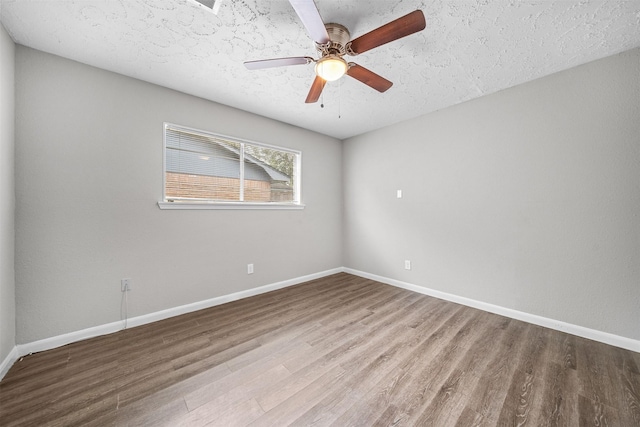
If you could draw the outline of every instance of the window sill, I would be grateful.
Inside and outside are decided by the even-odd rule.
[[[158,207],[163,210],[302,210],[306,206],[303,204],[289,204],[267,203],[235,202],[163,202],[158,202]]]

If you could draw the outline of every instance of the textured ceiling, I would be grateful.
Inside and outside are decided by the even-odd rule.
[[[140,79],[342,139],[427,113],[587,62],[640,46],[640,0],[577,1],[455,0],[372,0],[365,2],[338,0],[315,0],[324,22],[336,22],[347,26],[353,38],[417,9],[423,9],[428,27],[423,31],[349,59],[394,82],[393,88],[382,94],[347,76],[326,86],[318,104],[305,104],[304,100],[314,77],[313,64],[253,71],[246,70],[242,61],[291,56],[317,56],[313,44],[288,1],[222,0],[217,14],[192,0],[0,0],[2,24],[17,43],[84,63]]]

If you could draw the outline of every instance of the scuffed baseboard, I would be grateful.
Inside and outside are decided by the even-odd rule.
[[[11,351],[0,364],[0,380],[2,380],[13,364],[19,359],[19,355],[17,346],[14,346]]]

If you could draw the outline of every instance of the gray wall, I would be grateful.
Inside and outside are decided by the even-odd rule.
[[[141,315],[335,268],[342,266],[341,142],[335,139],[17,45],[16,58],[16,237],[17,343],[25,343],[119,320],[121,299],[120,278],[133,278],[133,290],[129,295],[130,317]],[[160,210],[156,204],[162,194],[163,121],[295,149],[303,152],[302,197],[307,209],[296,211],[235,210],[177,211]],[[246,263],[255,265],[255,274],[246,275]]]
[[[343,146],[338,140],[20,46],[16,46],[15,206],[13,200],[13,73],[13,43],[2,30],[1,129],[1,186],[1,358],[17,343],[25,343],[120,320],[120,278],[131,277],[130,316],[136,316],[334,268],[340,265],[481,301],[639,340],[640,302],[640,134],[640,50],[631,51],[346,141]],[[303,151],[303,211],[162,211],[155,205],[162,195],[162,126],[163,120]],[[13,274],[13,212],[16,208],[15,288]],[[17,336],[14,340],[14,288],[17,301]],[[255,263],[256,274],[245,275],[248,262]],[[405,258],[413,262],[412,271],[402,269]],[[397,188],[405,191],[402,200],[395,197]]]
[[[14,176],[14,59],[15,45],[0,23],[0,364],[15,347],[15,291],[14,258],[15,247],[14,232],[15,191]]]
[[[640,50],[636,49],[368,134],[346,140],[343,145],[345,266],[385,277],[633,339],[640,339]],[[412,271],[404,270],[403,260],[412,260]],[[404,198],[396,199],[396,189],[404,190]]]

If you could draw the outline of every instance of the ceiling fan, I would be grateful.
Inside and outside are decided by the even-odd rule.
[[[417,10],[384,25],[352,40],[348,29],[342,25],[334,23],[324,24],[317,8],[313,0],[289,0],[294,9],[314,42],[320,58],[316,60],[308,56],[279,58],[243,62],[247,69],[252,70],[284,66],[308,64],[314,62],[316,75],[305,102],[313,103],[318,100],[327,81],[334,81],[346,74],[380,92],[384,92],[392,86],[392,82],[365,68],[352,62],[345,62],[344,55],[355,56],[374,48],[423,30],[426,25],[424,15],[421,10]]]

